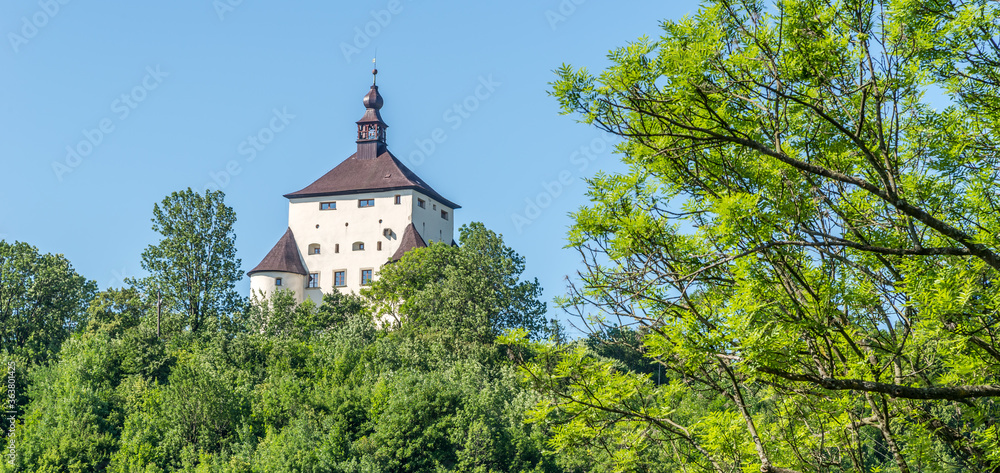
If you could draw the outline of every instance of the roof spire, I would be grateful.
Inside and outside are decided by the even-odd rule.
[[[363,104],[366,109],[364,114],[357,124],[357,138],[358,150],[357,155],[359,159],[373,159],[386,151],[386,140],[385,131],[388,127],[382,119],[379,112],[383,105],[383,100],[378,91],[378,87],[375,82],[377,70],[373,68],[373,83],[369,92],[363,97]]]
[[[376,57],[373,57],[373,68],[372,72],[373,76],[373,86],[377,85],[376,84],[376,80],[378,71],[376,65]],[[377,56],[377,51],[376,54]]]

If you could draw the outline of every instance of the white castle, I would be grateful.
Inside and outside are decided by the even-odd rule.
[[[383,265],[399,260],[405,252],[435,241],[454,243],[454,210],[461,207],[436,192],[388,151],[386,144],[386,125],[379,114],[383,101],[373,78],[373,84],[363,100],[366,111],[357,124],[357,152],[304,189],[283,196],[289,200],[289,223],[284,235],[256,267],[249,272],[252,293],[268,296],[278,289],[292,290],[298,303],[308,298],[319,304],[325,292],[357,292],[375,278]]]

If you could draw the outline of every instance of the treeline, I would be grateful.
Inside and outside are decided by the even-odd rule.
[[[708,0],[694,15],[663,23],[660,37],[644,37],[609,52],[610,67],[598,74],[566,65],[558,68],[552,94],[566,112],[618,138],[623,170],[589,179],[589,204],[575,213],[568,244],[579,251],[585,265],[563,305],[586,319],[594,335],[604,333],[638,348],[663,371],[651,376],[617,368],[581,349],[517,341],[527,349],[522,364],[536,388],[547,393],[533,415],[553,425],[553,444],[599,452],[604,445],[618,470],[745,472],[1000,472],[1000,145],[1000,3],[988,0],[841,0]],[[617,336],[622,324],[634,328]]]
[[[158,472],[179,471],[231,472],[446,471],[566,471],[547,445],[544,429],[525,423],[525,414],[539,396],[523,387],[505,349],[494,341],[505,328],[518,327],[541,339],[550,335],[538,283],[519,280],[525,261],[479,223],[462,228],[460,247],[438,244],[408,253],[402,260],[384,268],[366,296],[327,294],[321,305],[295,302],[290,292],[279,292],[267,300],[241,301],[224,297],[232,282],[217,273],[211,280],[217,292],[198,302],[199,294],[184,291],[183,268],[198,260],[192,241],[209,246],[217,258],[233,260],[228,250],[232,237],[224,226],[216,242],[203,230],[231,213],[218,194],[175,193],[158,206],[154,223],[171,230],[143,256],[152,275],[128,288],[97,291],[94,283],[78,275],[63,257],[40,254],[27,244],[0,242],[0,321],[4,365],[14,362],[17,422],[14,464],[0,463],[0,471]],[[162,210],[175,204],[190,209],[209,209],[185,231]],[[177,258],[170,246],[184,248],[186,258]]]
[[[284,318],[297,329],[291,334],[249,330],[239,333],[190,333],[173,319],[166,321],[158,338],[151,314],[133,311],[143,304],[135,290],[103,292],[94,303],[92,324],[65,342],[56,362],[20,369],[22,398],[26,400],[18,429],[16,466],[8,471],[247,471],[558,471],[554,456],[545,453],[541,430],[523,424],[524,412],[536,398],[519,386],[513,368],[496,360],[491,346],[466,346],[479,356],[454,356],[447,349],[455,340],[378,330],[357,297],[329,295],[322,306],[290,309],[286,295],[276,298],[271,316]],[[298,330],[318,319],[334,322],[317,330]],[[123,312],[111,308],[118,303],[128,306]]]
[[[176,193],[155,209],[154,223],[165,239],[142,254],[150,277],[101,294],[59,257],[39,254],[25,244],[0,244],[0,339],[5,359],[16,361],[17,465],[0,471],[430,471],[868,472],[1000,472],[1000,145],[1000,4],[990,0],[758,1],[706,0],[696,15],[664,23],[660,38],[645,37],[610,52],[611,67],[597,75],[565,65],[551,87],[563,111],[618,138],[623,172],[598,174],[588,181],[590,203],[576,212],[568,240],[584,262],[560,303],[588,333],[585,339],[568,341],[545,319],[537,282],[521,281],[524,260],[481,224],[464,227],[460,246],[431,245],[383,268],[380,279],[361,298],[330,296],[318,307],[280,295],[262,304],[247,304],[231,290],[240,266],[232,246],[231,215],[218,194]]]

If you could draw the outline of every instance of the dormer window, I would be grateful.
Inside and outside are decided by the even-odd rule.
[[[336,208],[336,202],[321,202],[320,205],[320,210],[335,210]]]

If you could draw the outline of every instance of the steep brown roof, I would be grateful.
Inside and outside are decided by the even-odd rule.
[[[255,268],[248,272],[248,276],[257,272],[270,271],[277,271],[304,275],[308,274],[301,261],[294,236],[290,228],[288,228],[282,237],[264,258]]]
[[[304,189],[283,196],[290,198],[334,195],[402,189],[415,189],[453,209],[458,209],[460,206],[444,198],[398,160],[387,150],[374,159],[359,159],[356,153]]]
[[[411,222],[405,229],[400,241],[400,245],[396,251],[391,257],[390,261],[397,261],[402,258],[406,252],[415,248],[420,248],[427,247],[426,243],[416,230],[414,225]]]

